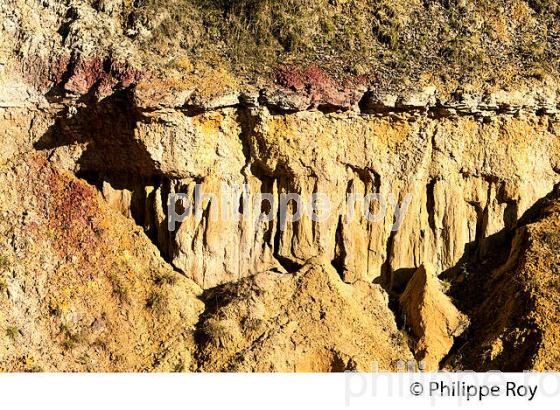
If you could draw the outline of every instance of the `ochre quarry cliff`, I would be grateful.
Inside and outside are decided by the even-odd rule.
[[[522,66],[513,40],[535,35],[542,26],[555,33],[554,10],[522,1],[500,1],[510,19],[499,23],[499,12],[489,12],[482,23],[471,22],[458,29],[449,4],[428,5],[413,1],[408,13],[399,14],[401,2],[394,2],[392,12],[359,8],[365,16],[378,16],[371,51],[356,33],[353,44],[362,54],[360,66],[346,67],[343,51],[328,59],[320,47],[335,49],[334,39],[325,46],[322,30],[307,39],[321,45],[314,51],[291,48],[278,39],[254,45],[264,53],[259,65],[245,55],[253,48],[249,32],[238,33],[240,52],[233,57],[227,31],[213,33],[218,5],[184,1],[168,3],[188,5],[193,22],[181,33],[181,44],[161,41],[179,36],[166,15],[153,12],[159,2],[7,0],[0,7],[0,369],[11,371],[198,371],[493,370],[558,370],[559,255],[560,103],[557,74],[541,61],[558,54],[554,41],[542,38],[543,53],[532,57],[533,67]],[[400,67],[394,59],[422,40],[434,44],[422,19],[415,28],[409,23],[413,16],[432,16],[438,28],[472,34],[480,28],[480,62],[470,67],[452,49],[424,72],[415,64],[426,48]],[[513,53],[509,63],[483,26],[500,23],[501,40]],[[505,78],[460,76],[461,72],[475,73],[495,61]],[[327,17],[347,14],[345,1],[325,7]],[[328,200],[328,210],[317,205],[317,194]],[[248,13],[231,7],[225,15]],[[470,10],[481,19],[484,10]]]

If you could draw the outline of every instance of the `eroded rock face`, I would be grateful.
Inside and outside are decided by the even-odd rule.
[[[175,267],[207,288],[274,267],[290,270],[315,256],[323,256],[334,262],[345,281],[385,279],[396,289],[401,288],[416,268],[425,262],[432,263],[440,273],[454,268],[467,253],[476,251],[483,257],[490,243],[498,243],[532,204],[548,193],[559,180],[557,124],[555,117],[527,114],[520,117],[501,115],[484,120],[472,115],[438,118],[408,114],[391,117],[351,113],[327,114],[317,111],[272,116],[266,108],[232,107],[193,115],[183,112],[156,112],[124,122],[130,127],[125,136],[114,139],[108,128],[98,124],[91,138],[81,122],[70,119],[62,129],[70,139],[79,129],[81,140],[55,149],[53,159],[81,171],[93,170],[109,175],[103,186],[110,186],[110,173],[138,173],[147,177],[126,187],[115,185],[116,190],[125,188],[146,200],[140,223],[148,218],[156,242]],[[281,193],[296,193],[308,198],[318,192],[328,196],[331,208],[328,218],[320,222],[312,221],[308,214],[280,230],[277,217],[270,221],[259,219],[262,210],[256,194],[269,194],[279,203]],[[205,202],[202,220],[187,217],[171,234],[167,227],[169,194],[184,193],[193,201],[197,184],[204,193],[214,194],[218,202]],[[213,219],[208,216],[215,212],[221,215],[224,185],[231,188],[246,185],[251,193],[246,204],[248,220]],[[363,202],[348,202],[349,195],[363,196],[379,194],[384,202],[372,201],[369,221],[361,210]],[[353,207],[354,218],[346,218]]]
[[[519,372],[529,368],[538,371],[554,371],[559,369],[559,325],[560,299],[558,295],[560,267],[560,257],[558,253],[560,242],[560,190],[559,187],[536,205],[522,227],[517,229],[510,248],[506,250],[504,261],[494,269],[479,269],[475,266],[470,267],[469,277],[452,292],[457,300],[461,300],[462,308],[471,318],[471,331],[468,337],[446,361],[444,368],[449,369],[485,371],[495,370]]]
[[[233,304],[227,320],[214,315],[208,304],[200,321],[195,315],[195,294],[165,297],[190,302],[194,311],[184,312],[177,306],[146,346],[150,354],[140,357],[123,352],[126,359],[118,364],[100,355],[89,365],[109,369],[168,369],[181,363],[191,369],[225,369],[322,371],[366,368],[370,361],[380,361],[382,369],[394,369],[397,360],[409,360],[411,354],[400,337],[384,291],[405,292],[401,300],[410,318],[420,314],[414,334],[419,340],[414,354],[434,370],[447,354],[464,319],[436,286],[437,279],[426,271],[420,280],[418,267],[433,265],[433,271],[448,273],[461,268],[461,261],[473,254],[482,259],[494,247],[505,242],[523,214],[558,183],[559,147],[556,116],[541,113],[438,116],[414,109],[390,115],[351,111],[332,113],[317,110],[278,114],[254,102],[196,112],[185,109],[145,111],[129,107],[126,96],[120,95],[97,104],[71,106],[48,104],[48,109],[29,109],[20,103],[2,108],[1,116],[4,132],[3,161],[36,149],[48,151],[50,162],[78,174],[97,186],[106,203],[125,216],[134,218],[173,267],[205,289],[226,285],[242,287],[263,276],[287,291],[288,299],[269,295],[266,303],[254,301],[258,313],[264,304],[275,314],[255,330],[248,324],[254,319],[243,313],[254,303],[244,299]],[[302,312],[339,298],[324,311],[339,311],[341,306],[354,306],[356,311],[344,320],[348,328],[374,320],[352,304],[354,300],[387,318],[384,337],[370,340],[383,351],[361,351],[348,333],[337,339],[337,325],[309,319],[307,324],[314,337],[306,342],[299,340],[300,350],[288,359],[271,347],[278,341],[287,352],[297,329],[284,328]],[[269,194],[277,203],[286,192],[307,196],[323,192],[330,200],[330,214],[319,223],[308,216],[282,226],[276,209],[258,203],[257,194]],[[174,318],[189,316],[187,327],[197,323],[199,331],[215,334],[208,342],[197,344],[190,335],[172,346],[170,356],[161,363],[155,358],[159,337],[179,327]],[[193,200],[198,186],[206,194],[215,194],[216,201],[204,201],[199,218],[188,217],[169,228],[170,196],[180,193]],[[213,219],[212,214],[222,215],[223,186],[245,185],[251,194],[233,203],[235,210],[246,204],[247,219]],[[79,322],[60,336],[61,344],[52,350],[57,355],[82,332],[94,343],[93,331],[103,324],[96,320],[100,310],[83,313],[94,330]],[[142,309],[129,311],[148,324],[158,320],[149,305],[159,303],[157,284],[133,296],[144,303]],[[378,193],[386,202],[374,202],[369,211],[381,216],[374,222],[363,216],[360,202],[348,202],[348,195],[364,196]],[[143,329],[131,329],[117,337],[142,337]],[[295,294],[295,287],[313,280],[306,294]],[[56,369],[88,368],[70,360]],[[23,352],[7,350],[13,367]],[[386,286],[362,291],[373,282]],[[278,338],[258,339],[274,331]],[[250,350],[246,342],[259,339]],[[141,280],[156,280],[151,273]],[[272,219],[261,218],[272,211]],[[239,362],[240,353],[249,355]],[[415,299],[415,308],[406,303]]]
[[[328,68],[317,65],[242,68],[236,76],[225,56],[214,59],[209,48],[197,62],[176,43],[155,54],[149,41],[172,15],[164,8],[145,15],[131,10],[145,7],[121,0],[67,1],[4,0],[0,4],[0,189],[5,258],[1,258],[0,319],[10,340],[0,347],[0,368],[32,370],[221,370],[226,369],[320,371],[364,369],[377,361],[382,369],[393,369],[396,361],[413,358],[389,308],[388,295],[399,296],[418,342],[415,353],[436,370],[465,319],[441,291],[434,272],[468,283],[465,261],[492,259],[494,250],[508,243],[521,218],[560,182],[559,89],[555,78],[533,71],[535,63],[515,54],[523,45],[503,48],[504,41],[548,26],[553,12],[535,13],[516,3],[514,25],[501,34],[490,61],[516,59],[491,81],[457,84],[465,74],[447,76],[448,61],[435,72],[425,72],[424,53],[412,78],[387,77],[396,61],[383,61],[355,70],[333,56]],[[556,292],[537,294],[536,285],[555,286],[554,274],[542,276],[536,284],[517,271],[532,271],[521,263],[513,275],[513,259],[493,278],[495,282],[522,278],[531,291],[507,286],[468,313],[480,317],[476,342],[484,341],[482,356],[477,346],[466,346],[474,358],[485,357],[482,367],[512,365],[506,358],[514,347],[523,346],[525,367],[552,368],[556,360],[556,328],[546,318]],[[305,199],[324,193],[330,208],[319,222],[308,215],[285,224],[276,205],[291,192]],[[191,42],[212,32],[195,12],[191,23],[180,27],[190,32],[176,41],[198,50]],[[481,312],[485,306],[515,307],[500,317],[504,336],[494,334]],[[203,201],[198,213],[171,224],[171,218],[196,197],[197,190],[216,199]],[[522,303],[511,305],[507,299],[519,291],[537,307],[541,328],[534,328]],[[549,360],[531,338],[540,337],[555,356]],[[243,186],[247,195],[228,198],[223,189]],[[443,26],[448,27],[448,11],[433,3]],[[223,217],[223,211],[244,209],[244,218]],[[509,322],[519,312],[524,318],[521,332]],[[534,259],[541,266],[558,252],[553,250]],[[522,80],[517,72],[522,61],[532,72]],[[430,12],[421,19],[431,32],[435,20]],[[491,270],[483,266],[481,283]],[[541,44],[537,36],[524,45]],[[192,337],[195,324],[202,340]],[[367,206],[360,199],[375,196]],[[553,52],[558,45],[544,41]],[[555,237],[542,243],[556,245]],[[477,7],[475,15],[488,15]],[[182,201],[169,201],[180,193]],[[268,205],[259,196],[272,198]]]
[[[440,362],[449,352],[454,342],[454,338],[461,335],[468,325],[469,321],[453,304],[449,297],[445,295],[436,274],[435,268],[429,264],[424,264],[417,269],[408,283],[405,290],[400,297],[400,305],[406,328],[410,329],[416,339],[414,351],[416,359],[424,363],[426,371],[438,371]]]
[[[386,114],[387,106],[378,114],[374,111],[330,113],[316,110],[277,114],[255,99],[238,99],[237,105],[194,111],[181,107],[149,111],[133,106],[125,96],[117,95],[95,104],[69,106],[50,104],[48,110],[24,109],[22,97],[13,89],[10,108],[2,109],[2,122],[7,144],[3,145],[3,157],[34,148],[49,150],[51,160],[70,171],[95,174],[93,178],[111,204],[144,226],[167,260],[205,289],[273,268],[292,272],[315,256],[330,259],[346,282],[381,280],[401,291],[414,270],[424,262],[432,263],[440,273],[455,268],[469,252],[483,257],[489,248],[497,244],[531,205],[548,193],[559,180],[559,144],[556,116],[523,110],[521,102],[496,95],[496,107],[515,103],[519,114],[495,113],[482,115],[470,105],[452,115],[437,116],[430,113],[434,90],[413,97],[399,97],[401,113]],[[330,214],[319,223],[306,215],[280,229],[278,215],[269,220],[259,216],[270,211],[255,198],[258,194],[271,195],[278,204],[282,193],[296,193],[308,198],[315,193],[323,193],[329,198]],[[168,230],[170,194],[181,193],[192,199],[197,185],[203,192],[216,195],[217,203],[205,202],[201,220],[190,218],[176,224],[174,233]],[[246,219],[236,220],[209,217],[213,212],[222,213],[223,187],[247,186],[251,193],[246,202]],[[372,201],[370,215],[380,215],[374,222],[363,216],[363,202],[348,202],[349,195],[363,196],[380,195],[384,202]],[[14,134],[21,127],[28,130],[24,139]]]

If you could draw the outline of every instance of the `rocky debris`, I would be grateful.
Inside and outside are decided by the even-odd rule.
[[[540,81],[520,81],[502,89],[463,84],[459,88],[439,83],[400,81],[398,88],[379,82],[378,74],[365,70],[342,74],[330,71],[320,64],[283,64],[271,67],[267,77],[257,79],[250,75],[242,80],[222,65],[215,63],[216,69],[209,69],[203,60],[187,64],[178,63],[186,58],[182,51],[172,63],[142,48],[146,45],[137,42],[141,37],[127,35],[126,23],[120,20],[130,11],[124,3],[119,1],[97,2],[93,8],[89,2],[78,0],[69,3],[53,1],[34,10],[33,0],[8,0],[2,4],[2,41],[0,45],[0,66],[8,65],[14,68],[26,82],[44,94],[56,95],[61,92],[78,99],[86,94],[99,100],[124,89],[138,85],[134,100],[137,107],[147,111],[157,109],[215,110],[243,103],[241,96],[249,89],[257,88],[260,105],[273,111],[285,113],[318,109],[326,112],[349,111],[366,114],[383,114],[402,111],[426,113],[433,116],[475,115],[481,117],[491,117],[497,114],[519,114],[524,112],[554,115],[558,112],[559,101],[556,83],[546,76]],[[200,83],[222,83],[218,71],[227,72],[230,84],[222,92],[209,97]],[[158,14],[156,26],[167,16]]]
[[[167,110],[175,108],[180,108],[185,106],[187,100],[190,98],[194,91],[193,89],[186,89],[179,87],[175,84],[162,82],[164,83],[154,86],[154,82],[145,79],[134,87],[134,92],[131,99],[134,106],[145,112],[156,110]]]
[[[0,170],[4,182],[0,190],[1,208],[0,231],[6,240],[0,244],[0,330],[6,335],[0,347],[0,367],[4,370],[41,371],[189,371],[202,370],[303,371],[386,370],[401,369],[403,362],[412,359],[404,338],[398,331],[385,293],[380,286],[364,282],[346,285],[328,261],[313,259],[294,275],[270,271],[201,293],[193,282],[170,269],[144,234],[132,221],[111,210],[93,187],[48,163],[41,154],[19,156]],[[110,200],[114,199],[109,189],[102,191]],[[131,198],[120,197],[117,202],[121,205]]]
[[[330,264],[317,258],[310,261],[295,274],[288,275],[270,271],[206,291],[203,298],[206,302],[206,309],[198,326],[198,336],[201,343],[198,358],[202,371],[240,371],[323,372],[354,370],[363,371],[396,370],[412,359],[405,337],[397,330],[393,316],[388,307],[388,297],[379,285],[363,282],[350,285],[344,283]]]
[[[431,108],[435,106],[437,102],[436,95],[437,90],[435,86],[430,86],[422,89],[417,92],[412,92],[396,99],[395,108],[411,109],[427,109]]]
[[[240,94],[234,91],[227,94],[212,98],[201,96],[194,92],[185,104],[187,108],[193,108],[202,111],[208,111],[217,109],[230,107],[237,106],[240,102]]]
[[[416,340],[414,351],[415,356],[418,361],[423,362],[427,371],[434,371],[440,369],[439,363],[449,352],[454,343],[454,338],[461,335],[469,324],[468,318],[457,309],[449,297],[443,292],[441,284],[437,277],[435,268],[429,264],[424,264],[415,271],[400,298],[401,313],[404,319],[404,325],[409,328]]]
[[[121,1],[97,2],[95,7],[82,0],[66,3],[54,1],[34,11],[32,0],[9,0],[2,4],[3,19],[0,25],[3,35],[0,51],[0,66],[11,65],[24,80],[42,93],[57,96],[60,92],[79,100],[84,94],[100,101],[118,91],[138,85],[133,100],[138,108],[148,111],[156,109],[215,110],[244,103],[240,97],[249,89],[257,88],[259,105],[281,113],[297,112],[318,109],[326,112],[348,111],[366,114],[385,114],[389,112],[419,112],[434,116],[474,115],[481,117],[491,117],[497,114],[518,114],[523,112],[556,115],[559,104],[557,85],[551,81],[511,83],[507,90],[484,88],[464,84],[455,91],[447,84],[421,82],[421,86],[401,81],[399,87],[389,87],[376,81],[377,76],[370,74],[333,74],[319,64],[281,65],[270,68],[268,76],[258,80],[249,75],[250,81],[241,80],[219,64],[220,69],[198,69],[209,65],[202,61],[186,64],[164,60],[145,49],[125,32],[127,24],[120,21],[128,7]],[[222,83],[218,71],[227,72],[228,82],[222,92],[209,96],[204,89],[209,83]],[[183,53],[178,53],[177,61],[184,59]],[[13,39],[20,39],[20,44],[14,43]]]
[[[311,97],[286,90],[274,89],[264,91],[260,100],[263,104],[279,111],[288,113],[291,112],[305,111],[311,107]]]
[[[37,6],[34,0],[6,0],[2,2],[0,20],[0,64],[7,57],[23,67],[22,72],[45,93],[77,74],[67,87],[74,91],[86,92],[89,80],[102,73],[101,97],[115,81],[125,81],[131,72],[114,75],[108,70],[95,67],[98,60],[124,64],[163,81],[167,79],[182,79],[182,73],[198,74],[198,63],[229,70],[246,85],[266,84],[259,89],[273,91],[274,85],[310,98],[309,107],[323,106],[346,109],[355,105],[365,91],[399,96],[401,105],[413,107],[425,106],[425,90],[436,84],[443,95],[440,99],[443,104],[459,80],[471,75],[470,83],[460,85],[482,93],[504,89],[516,90],[521,85],[527,89],[553,88],[557,45],[544,34],[552,23],[556,26],[553,9],[531,10],[531,4],[508,1],[500,8],[485,3],[455,10],[461,29],[471,34],[458,43],[450,17],[451,9],[442,2],[426,5],[399,0],[394,5],[378,4],[332,4],[326,1],[311,5],[298,5],[298,9],[312,13],[304,18],[325,19],[316,35],[328,27],[329,38],[310,36],[308,46],[271,50],[255,59],[256,50],[261,50],[270,39],[277,48],[282,42],[277,33],[266,33],[280,29],[272,24],[251,28],[244,34],[255,37],[257,48],[234,58],[229,52],[237,53],[244,43],[236,33],[224,38],[233,20],[250,18],[243,23],[251,25],[250,13],[261,13],[260,8],[249,7],[243,2],[235,6],[196,4],[187,0],[153,1],[147,4],[124,1],[51,0]],[[268,21],[289,18],[289,26],[297,31],[283,39],[302,36],[303,28],[283,5],[284,12]],[[379,16],[387,13],[395,20],[387,27],[380,27]],[[358,43],[366,47],[366,54],[355,53]],[[460,59],[462,47],[467,49],[470,58]],[[278,12],[275,7],[267,7],[263,14]],[[481,32],[482,38],[469,37]],[[387,45],[387,34],[394,43]],[[308,20],[309,28],[318,25]],[[449,38],[437,38],[446,32]],[[546,70],[538,65],[548,63]],[[183,64],[185,58],[193,64]]]

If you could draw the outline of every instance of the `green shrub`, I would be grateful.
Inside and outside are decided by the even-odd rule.
[[[20,333],[19,330],[16,326],[8,326],[6,329],[6,336],[13,340],[15,340],[17,336],[19,336]]]

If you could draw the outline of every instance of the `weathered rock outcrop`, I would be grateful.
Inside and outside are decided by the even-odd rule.
[[[405,113],[388,117],[348,112],[328,114],[312,111],[272,116],[267,108],[230,107],[194,115],[179,111],[151,113],[132,122],[125,120],[124,113],[114,114],[115,107],[104,106],[97,119],[99,126],[87,130],[79,119],[62,120],[59,128],[68,144],[54,150],[52,158],[74,170],[98,172],[108,196],[114,173],[138,173],[146,178],[131,178],[129,187],[116,183],[113,189],[125,188],[147,205],[139,214],[141,225],[148,218],[155,239],[163,253],[175,266],[204,287],[210,287],[276,266],[277,262],[301,266],[309,258],[322,255],[334,261],[345,281],[371,280],[381,276],[400,287],[423,262],[430,262],[441,272],[453,268],[470,249],[484,254],[488,238],[511,231],[519,217],[536,201],[547,194],[559,180],[557,123],[555,117],[531,114],[521,116],[495,115],[484,121],[473,115],[439,118]],[[216,203],[206,204],[203,219],[187,218],[172,234],[167,231],[167,205],[170,193],[186,193],[193,201],[195,186],[223,201],[222,185],[239,186],[246,184],[252,194],[248,199],[248,220],[214,220],[207,215],[222,211]],[[314,222],[308,215],[280,230],[277,219],[256,224],[261,208],[256,194],[271,194],[279,202],[281,193],[292,192],[308,198],[315,193],[325,193],[330,200],[331,212],[326,221]],[[376,193],[383,201],[372,201],[371,214],[376,221],[367,220],[359,208],[363,203],[348,203],[348,194],[363,196]],[[130,127],[115,139],[108,122]],[[356,206],[354,219],[346,221],[350,206]]]
[[[471,328],[467,337],[458,343],[445,364],[446,369],[465,369],[483,371],[497,369],[516,372],[531,368],[537,371],[559,370],[560,352],[558,348],[560,300],[558,296],[560,267],[558,251],[560,243],[560,191],[558,187],[551,194],[539,201],[523,221],[524,226],[517,230],[504,263],[492,270],[475,264],[468,267],[470,273],[465,281],[457,285],[452,294],[461,301],[462,308],[472,319]]]
[[[444,292],[436,274],[435,268],[429,264],[423,264],[412,276],[400,298],[401,313],[404,318],[404,326],[410,329],[416,340],[414,350],[416,359],[424,363],[424,369],[430,371],[437,371],[440,367],[440,363],[448,353],[453,345],[455,337],[460,336],[465,330],[468,325],[468,318],[459,312],[450,299]]]
[[[180,108],[154,111],[136,111],[125,97],[115,97],[90,106],[78,106],[72,111],[50,103],[42,110],[4,109],[3,122],[6,134],[5,159],[19,150],[48,149],[52,160],[69,170],[91,176],[111,202],[146,228],[164,255],[177,268],[206,288],[275,267],[292,270],[314,256],[324,256],[333,261],[345,281],[384,279],[399,289],[422,262],[430,262],[441,272],[451,269],[470,251],[485,254],[489,238],[500,237],[512,229],[521,215],[560,180],[556,115],[521,110],[517,115],[496,112],[485,117],[475,111],[441,117],[428,115],[429,105],[386,114],[348,111],[330,114],[315,110],[274,115],[267,106],[243,104],[193,114]],[[257,222],[262,211],[257,194],[271,194],[278,204],[281,193],[297,193],[306,198],[317,192],[326,194],[332,207],[328,219],[317,223],[307,215],[281,230],[277,219]],[[201,221],[191,217],[176,225],[175,233],[167,230],[169,194],[186,193],[192,200],[197,184],[204,193],[215,194],[219,203],[206,203]],[[222,187],[247,186],[252,195],[247,198],[245,220],[209,218],[214,211],[221,215]],[[378,194],[383,201],[372,200],[369,219],[364,217],[363,201],[348,202],[349,195],[365,196]],[[18,126],[28,130],[26,139],[16,138]],[[349,212],[356,216],[346,221]]]

